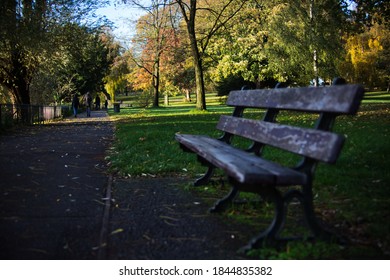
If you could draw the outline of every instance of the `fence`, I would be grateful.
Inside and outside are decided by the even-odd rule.
[[[26,124],[30,125],[43,123],[48,120],[62,117],[62,110],[61,106],[53,106],[31,105],[2,104],[0,104],[0,128],[12,126],[16,124]]]

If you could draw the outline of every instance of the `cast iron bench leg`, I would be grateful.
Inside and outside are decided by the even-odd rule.
[[[207,185],[212,177],[214,172],[215,167],[211,165],[208,165],[208,169],[206,173],[195,181],[194,184],[194,186],[198,186]]]
[[[302,186],[302,190],[301,197],[300,201],[304,208],[304,212],[305,216],[308,226],[316,237],[318,237],[324,240],[330,240],[332,239],[336,236],[325,229],[319,224],[314,211],[313,200],[312,188],[311,184],[307,184]]]
[[[264,192],[259,193],[263,198],[265,200],[272,202],[274,205],[274,216],[272,221],[268,228],[262,232],[258,235],[252,238],[246,246],[242,247],[239,251],[241,252],[245,252],[252,249],[259,248],[263,246],[265,242],[272,243],[276,241],[279,234],[285,223],[285,219],[287,212],[287,210],[284,199],[281,193],[275,188],[269,188]]]
[[[268,243],[285,240],[286,241],[301,239],[292,237],[288,238],[279,238],[279,235],[283,228],[286,219],[288,207],[291,202],[294,198],[298,199],[303,207],[304,216],[307,224],[313,235],[312,237],[305,237],[310,239],[314,236],[326,240],[330,240],[335,237],[334,235],[320,226],[316,218],[312,201],[312,195],[311,184],[302,186],[304,191],[294,190],[290,190],[283,196],[276,188],[272,188],[264,194],[260,194],[267,200],[274,202],[275,211],[274,218],[270,226],[263,232],[254,238],[244,247],[240,249],[240,252],[245,252],[252,249],[262,247],[265,241]]]
[[[208,210],[212,213],[214,213],[223,212],[232,202],[234,199],[238,194],[239,193],[238,188],[237,188],[234,186],[232,186],[230,191],[226,196],[221,199],[217,201],[213,207]]]

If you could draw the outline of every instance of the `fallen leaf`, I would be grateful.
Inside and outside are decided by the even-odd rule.
[[[160,216],[160,218],[165,219],[166,219],[174,221],[178,221],[180,220],[172,217],[166,216]]]
[[[115,230],[110,233],[110,235],[112,235],[123,232],[124,230],[121,228],[119,228]]]

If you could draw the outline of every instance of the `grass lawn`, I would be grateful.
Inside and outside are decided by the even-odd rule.
[[[340,117],[336,122],[335,131],[347,135],[347,140],[338,162],[334,165],[319,165],[314,183],[316,211],[319,217],[330,225],[339,233],[348,237],[352,242],[347,245],[332,244],[321,242],[291,242],[282,248],[265,248],[249,252],[256,257],[270,259],[370,259],[375,258],[386,259],[390,257],[390,144],[390,95],[382,92],[367,93],[357,117]],[[144,109],[125,106],[132,102],[131,98],[122,97],[123,104],[120,113],[110,112],[111,118],[116,121],[116,139],[109,157],[112,170],[121,176],[175,176],[195,178],[204,172],[205,168],[199,164],[194,154],[184,153],[174,139],[174,133],[179,132],[193,134],[204,134],[217,137],[221,134],[214,128],[221,114],[231,114],[232,109],[221,104],[219,97],[210,94],[207,98],[208,112],[198,112],[194,110],[194,104],[183,103],[180,98],[174,98],[167,107]],[[226,219],[239,219],[245,223],[256,223],[259,213],[254,207],[247,209],[233,208],[225,213]],[[196,189],[199,195],[208,198],[218,196],[221,189],[209,186]],[[293,114],[285,114],[280,120],[287,119],[302,123],[311,123],[311,116],[299,117]],[[277,151],[270,150],[267,156],[292,162],[292,157],[286,157]],[[261,115],[262,111],[254,111],[250,113]]]

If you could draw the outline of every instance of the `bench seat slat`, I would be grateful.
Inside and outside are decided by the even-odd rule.
[[[345,86],[322,87],[294,88],[285,88],[250,90],[234,91],[230,92],[227,102],[228,106],[236,106],[248,108],[268,108],[292,110],[315,112],[324,112],[340,114],[353,114],[357,112],[360,102],[364,95],[364,88],[359,85],[343,85]]]
[[[307,178],[305,174],[292,169],[264,159],[244,151],[235,148],[219,140],[201,135],[176,134],[175,138],[181,145],[202,157],[215,166],[224,170],[231,177],[241,183],[251,185],[255,184],[262,185],[268,185],[272,186],[277,185],[295,185],[304,184]]]
[[[216,127],[220,130],[244,137],[254,141],[286,150],[303,156],[307,156],[321,161],[331,163],[335,162],[341,150],[344,140],[344,136],[333,133],[312,129],[291,126],[268,122],[222,115]]]

